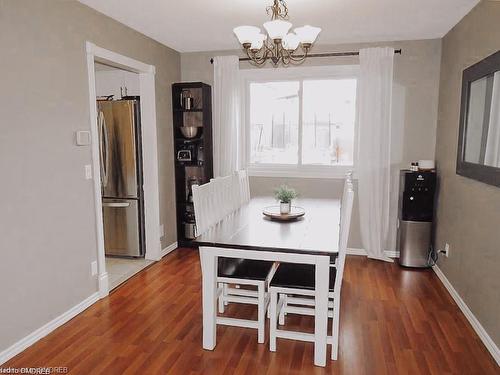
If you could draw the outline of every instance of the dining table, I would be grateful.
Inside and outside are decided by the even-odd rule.
[[[274,198],[265,196],[253,198],[234,212],[226,216],[218,223],[194,239],[194,243],[199,247],[202,275],[203,342],[203,349],[214,350],[216,345],[217,301],[217,257],[238,258],[304,264],[311,264],[315,266],[315,281],[314,348],[314,364],[318,366],[326,366],[327,350],[328,300],[330,263],[334,260],[338,252],[340,213],[340,199],[316,199],[303,197],[293,201],[293,205],[304,209],[305,215],[293,221],[275,221],[263,215],[263,210],[267,207],[279,204]]]

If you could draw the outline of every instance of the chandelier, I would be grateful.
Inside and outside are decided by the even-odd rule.
[[[266,8],[267,14],[271,16],[271,21],[265,22],[263,26],[268,35],[262,33],[260,28],[253,26],[242,26],[236,27],[233,31],[237,37],[250,61],[255,65],[260,66],[264,64],[269,60],[276,66],[281,62],[284,65],[301,63],[308,57],[308,53],[321,30],[320,28],[307,25],[296,28],[290,33],[292,25],[288,20],[288,8],[284,0],[274,0],[273,5]],[[299,49],[299,45],[302,53],[297,53]]]

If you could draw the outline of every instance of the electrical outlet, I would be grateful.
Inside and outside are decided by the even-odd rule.
[[[164,228],[164,224],[161,224],[160,227],[160,238],[164,237],[165,233]]]
[[[91,261],[91,275],[93,276],[97,275],[98,272],[97,261],[93,261],[92,263]]]
[[[450,253],[450,246],[447,242],[445,245],[444,253],[445,257],[449,257]]]

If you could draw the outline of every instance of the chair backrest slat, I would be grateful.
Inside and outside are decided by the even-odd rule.
[[[239,201],[240,205],[247,204],[250,200],[250,194],[249,181],[248,174],[246,170],[240,170],[236,172],[236,173],[238,177],[239,187]]]
[[[334,293],[340,293],[342,282],[348,241],[354,197],[354,193],[352,181],[350,175],[348,175],[345,182],[341,205],[340,225],[339,246],[339,250],[336,265],[336,276],[334,288]]]
[[[248,176],[246,171],[238,171],[233,174],[228,176],[211,179],[210,182],[199,186],[194,184],[192,190],[197,235],[200,235],[245,204],[250,200],[249,185]]]

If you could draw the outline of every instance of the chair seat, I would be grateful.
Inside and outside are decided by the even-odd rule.
[[[310,264],[301,264],[281,263],[278,268],[273,277],[270,284],[271,287],[288,288],[314,290],[315,288],[315,266]],[[336,275],[336,268],[330,266],[329,290],[333,293]]]
[[[253,280],[266,280],[273,266],[274,262],[268,261],[241,259],[219,257],[218,262],[218,277],[235,278]]]

